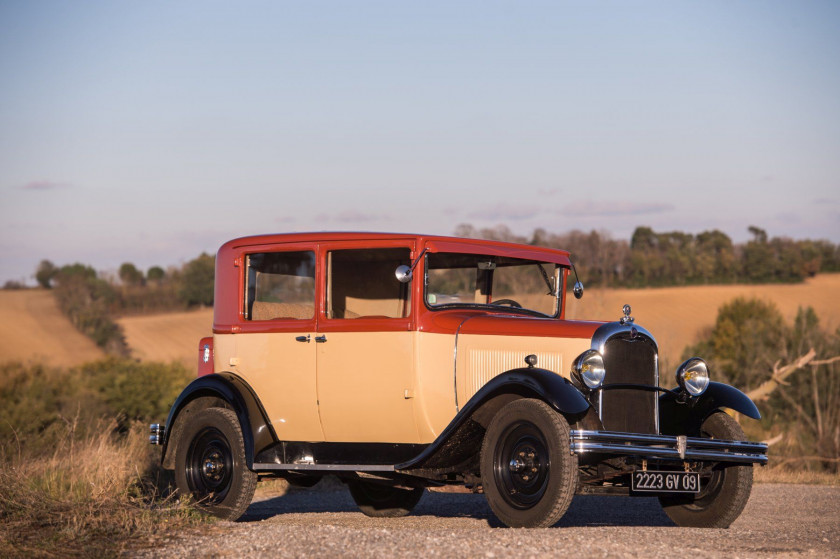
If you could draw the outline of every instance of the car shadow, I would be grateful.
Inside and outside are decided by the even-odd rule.
[[[639,526],[662,527],[674,527],[673,523],[662,510],[656,498],[646,497],[636,498],[613,496],[576,496],[567,512],[555,527]],[[360,513],[347,490],[335,489],[327,491],[314,490],[295,490],[284,495],[254,502],[239,522],[253,522],[290,514],[327,513]],[[439,518],[471,518],[486,521],[490,527],[506,527],[497,520],[483,495],[452,493],[427,492],[410,516],[416,517],[431,516]]]

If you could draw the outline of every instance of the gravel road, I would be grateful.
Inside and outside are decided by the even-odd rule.
[[[401,557],[542,557],[572,554],[578,557],[623,557],[666,558],[685,556],[718,557],[840,557],[840,487],[764,484],[755,486],[746,510],[729,530],[675,528],[653,498],[578,496],[558,526],[546,529],[510,529],[499,526],[482,495],[427,492],[411,516],[397,519],[372,519],[360,514],[346,490],[297,490],[282,496],[259,495],[239,522],[221,522],[153,549],[128,551],[130,557]]]

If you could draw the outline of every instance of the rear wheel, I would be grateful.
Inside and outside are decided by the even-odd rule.
[[[659,496],[659,500],[665,512],[678,526],[689,527],[727,528],[740,516],[750,496],[753,479],[752,465],[716,465],[708,475],[701,475],[701,492],[696,495]],[[717,412],[708,417],[702,424],[701,433],[704,437],[729,440],[746,440],[742,429],[734,419],[725,413]]]
[[[245,512],[253,497],[257,481],[257,475],[248,469],[246,463],[243,437],[237,416],[232,410],[221,408],[209,408],[196,413],[181,431],[177,444],[175,478],[179,493],[193,498],[200,509],[220,518],[235,520]]]
[[[357,480],[352,480],[347,482],[352,497],[359,508],[366,515],[372,517],[400,517],[408,515],[419,502],[423,495],[424,487],[408,489],[393,487],[389,485]]]
[[[564,417],[542,401],[533,399],[521,399],[507,404],[494,417],[487,429],[482,447],[480,460],[482,484],[491,509],[504,524],[513,527],[547,527],[557,522],[569,507],[578,483],[576,456],[571,453],[569,427]]]

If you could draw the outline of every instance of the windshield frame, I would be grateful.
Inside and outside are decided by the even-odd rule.
[[[460,251],[448,250],[439,252],[428,252],[423,257],[423,290],[421,299],[426,308],[433,312],[442,310],[463,309],[491,311],[509,313],[516,313],[541,318],[558,318],[562,316],[567,273],[563,271],[571,268],[561,263],[549,260],[542,260],[504,256],[505,260],[520,260],[524,265],[551,266],[552,271],[556,270],[557,285],[554,290],[554,314],[547,314],[537,310],[524,307],[504,306],[488,303],[461,302],[434,304],[429,303],[429,257],[442,254],[461,254],[467,256],[486,257],[495,259],[502,257],[501,255],[476,251]],[[554,275],[543,268],[550,279]]]

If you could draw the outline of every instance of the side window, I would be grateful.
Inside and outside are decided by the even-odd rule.
[[[260,253],[247,255],[245,315],[246,320],[259,321],[281,319],[310,319],[314,317],[315,281],[315,253],[310,251],[290,252]]]
[[[336,250],[328,253],[327,317],[340,319],[361,318],[403,318],[409,316],[410,302],[410,284],[400,283],[395,276],[395,269],[402,264],[410,264],[410,250],[406,248],[384,248],[382,249]]]

